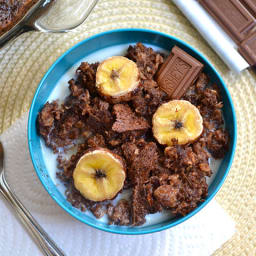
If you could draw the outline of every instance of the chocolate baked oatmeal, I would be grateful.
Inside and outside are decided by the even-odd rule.
[[[83,61],[76,71],[75,77],[69,81],[69,87],[70,93],[64,102],[53,101],[45,104],[38,116],[38,130],[45,142],[58,156],[58,178],[65,183],[67,200],[74,206],[84,211],[90,210],[98,219],[107,214],[109,223],[119,225],[141,225],[145,223],[145,215],[168,210],[175,215],[186,215],[197,207],[199,203],[204,201],[208,192],[206,177],[213,175],[209,162],[211,158],[223,158],[228,149],[229,139],[228,133],[225,129],[222,111],[223,104],[218,86],[202,71],[203,65],[177,47],[166,61],[172,61],[172,66],[165,62],[167,57],[139,43],[134,46],[129,46],[126,56],[116,56],[99,63],[90,64]],[[180,97],[174,97],[170,94],[170,90],[165,90],[167,82],[176,91],[183,79],[189,79],[191,84],[183,93],[179,92]],[[124,199],[118,196],[125,190],[131,191],[130,196]],[[183,73],[191,67],[193,74],[186,78]],[[182,58],[187,58],[187,62],[191,61],[192,65],[186,65],[182,62]],[[76,150],[71,157],[67,159],[65,153]],[[167,70],[165,76],[161,74]],[[164,83],[164,88],[159,85]]]
[[[35,3],[39,1],[40,0],[0,0],[0,35],[1,35],[9,30],[19,21],[23,18],[28,11]]]

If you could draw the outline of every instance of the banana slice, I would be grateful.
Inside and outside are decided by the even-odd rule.
[[[198,109],[193,105],[189,102],[184,100],[172,100],[160,106],[155,113],[152,120],[153,126],[153,132],[154,136],[160,144],[171,146],[172,145],[175,138],[180,145],[186,144],[193,141],[198,138],[201,134],[203,130],[203,120],[201,115]]]
[[[131,99],[132,93],[137,87],[139,84],[139,71],[136,63],[123,56],[114,56],[107,59],[101,63],[98,67],[96,74],[96,86],[99,92],[104,98],[112,103],[117,103],[123,101],[128,101]]]
[[[99,148],[95,149],[92,149],[86,152],[79,160],[73,173],[74,184],[77,190],[86,198],[93,201],[102,201],[114,198],[117,194],[123,187],[126,176],[125,168],[123,161],[119,156],[114,154],[108,150],[103,148]]]

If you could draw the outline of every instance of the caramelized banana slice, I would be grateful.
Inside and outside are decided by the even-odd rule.
[[[201,115],[198,109],[193,105],[189,102],[184,100],[172,100],[160,106],[155,113],[152,120],[153,126],[153,132],[154,136],[160,144],[171,146],[173,143],[174,139],[181,145],[189,143],[197,139],[201,134],[203,130],[203,120]]]
[[[101,148],[93,149],[86,152],[79,160],[73,173],[74,184],[77,190],[86,198],[93,201],[102,201],[106,200],[113,199],[123,187],[126,175],[123,160],[117,155],[113,153],[107,149]]]
[[[137,67],[136,63],[123,56],[115,56],[107,59],[100,64],[97,70],[96,75],[96,86],[100,94],[107,100],[112,103],[117,103],[123,101],[128,101],[131,99],[132,93],[135,90],[139,84],[139,71]]]

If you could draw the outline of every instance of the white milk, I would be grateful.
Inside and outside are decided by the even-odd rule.
[[[62,102],[69,93],[68,85],[68,81],[75,76],[75,71],[78,67],[82,61],[86,61],[90,63],[98,62],[102,61],[107,58],[116,55],[124,55],[127,49],[130,44],[121,45],[105,48],[94,53],[86,57],[77,63],[69,70],[68,70],[64,76],[60,78],[55,88],[48,99],[49,102],[58,99]],[[41,144],[43,155],[44,161],[50,176],[54,183],[57,187],[64,197],[65,186],[61,182],[56,176],[57,168],[57,155],[53,154],[52,150],[46,147],[44,142],[41,138]],[[150,214],[146,215],[146,224],[143,226],[155,224],[169,219],[173,217],[169,211],[164,211],[160,213]],[[211,178],[207,178],[207,183],[211,184],[221,163],[221,160],[210,159],[210,164],[213,174]],[[126,190],[115,199],[114,203],[121,198],[128,198],[131,192]],[[147,45],[158,51],[160,50],[164,53],[168,54],[168,52],[164,51],[157,47],[151,45]],[[106,216],[105,216],[99,220],[105,223],[109,222],[108,221]],[[92,212],[91,214],[88,210],[85,214],[92,216]]]

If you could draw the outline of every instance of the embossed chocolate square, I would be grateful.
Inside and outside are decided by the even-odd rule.
[[[242,42],[251,32],[255,25],[256,21],[255,19],[249,11],[243,4],[240,0],[199,0],[200,3],[208,12],[223,28],[232,38],[232,39],[238,43]],[[243,1],[248,3],[248,5],[250,1]],[[251,9],[253,6],[251,3]]]
[[[197,78],[201,71],[204,65],[187,53],[175,45],[172,49],[171,53],[156,75],[156,79],[158,84],[162,90],[166,92],[171,99],[180,99]]]
[[[238,50],[246,60],[251,66],[255,66],[256,64],[256,32],[253,33],[241,43],[238,49]]]

